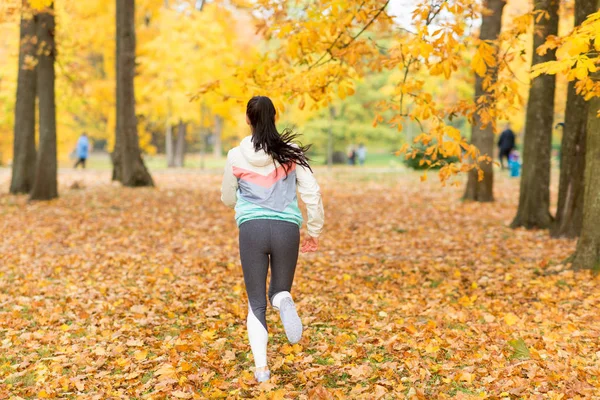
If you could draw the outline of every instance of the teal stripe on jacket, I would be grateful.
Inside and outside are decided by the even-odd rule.
[[[252,203],[242,198],[239,193],[235,207],[235,218],[238,226],[247,221],[259,219],[270,219],[291,222],[296,224],[300,227],[302,226],[303,220],[302,214],[299,208],[297,198],[296,198],[282,211],[275,211]]]

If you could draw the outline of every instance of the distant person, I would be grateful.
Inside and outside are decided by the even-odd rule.
[[[358,148],[357,153],[358,161],[361,166],[364,165],[366,159],[367,151],[367,150],[364,144],[362,143],[361,143]]]
[[[356,151],[353,147],[352,146],[348,154],[348,161],[350,165],[356,165],[356,161],[357,155]]]
[[[515,136],[514,132],[510,129],[510,124],[507,124],[505,130],[501,134],[498,141],[499,153],[501,168],[505,170],[504,158],[508,159],[511,152],[515,147]]]
[[[307,209],[307,235],[300,249],[303,253],[317,251],[324,221],[323,205],[319,186],[314,177],[305,154],[309,147],[295,144],[296,135],[287,129],[280,135],[275,124],[276,110],[271,100],[264,96],[255,96],[247,103],[246,120],[251,129],[251,135],[243,139],[240,145],[229,152],[222,182],[221,199],[224,204],[235,209],[235,216],[239,229],[239,249],[248,301],[247,331],[255,365],[255,378],[259,383],[271,378],[267,362],[267,350],[268,336],[266,318],[267,301],[266,282],[269,268],[271,272],[268,301],[279,312],[285,333],[290,343],[297,343],[301,338],[303,327],[290,292],[292,287],[300,246],[300,228],[304,221],[298,205],[297,190]]]
[[[86,133],[83,133],[79,138],[76,147],[76,151],[77,161],[74,166],[75,170],[80,164],[84,170],[86,166],[86,161],[88,157],[90,144]]]

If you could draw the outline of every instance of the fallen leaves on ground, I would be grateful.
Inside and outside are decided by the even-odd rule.
[[[592,398],[600,392],[600,317],[600,280],[587,272],[571,272],[563,262],[574,249],[574,241],[550,239],[546,231],[511,230],[507,226],[515,211],[519,182],[498,178],[495,204],[461,203],[461,188],[441,188],[434,182],[419,183],[418,175],[342,171],[330,175],[319,171],[328,219],[320,253],[301,256],[293,292],[306,329],[300,344],[288,345],[276,312],[267,312],[270,332],[269,356],[273,379],[258,386],[251,373],[253,363],[246,337],[246,299],[237,248],[237,232],[232,213],[220,204],[218,174],[156,173],[157,189],[126,189],[108,184],[107,173],[61,173],[62,198],[48,203],[27,203],[25,197],[0,196],[0,398],[137,398],[141,399],[256,398],[263,399],[530,398],[537,399]],[[68,190],[74,180],[80,180],[85,190]],[[0,171],[0,188],[5,189],[8,172]]]

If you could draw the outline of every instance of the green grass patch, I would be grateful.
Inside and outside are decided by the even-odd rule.
[[[334,361],[332,358],[328,357],[316,357],[315,360],[316,364],[321,365],[333,365]]]
[[[30,372],[28,373],[23,375],[10,377],[4,380],[4,383],[8,385],[9,384],[14,386],[19,385],[23,385],[21,386],[27,387],[31,386],[35,384],[35,374],[34,372]]]
[[[472,390],[471,390],[464,385],[460,383],[454,382],[452,382],[452,386],[453,386],[448,393],[449,395],[454,397],[459,392],[470,395],[476,395],[477,393]]]
[[[439,279],[441,280],[432,280],[430,286],[432,288],[436,288],[443,283],[443,279]]]
[[[508,344],[513,348],[513,352],[509,359],[529,359],[531,356],[530,352],[526,344],[522,338],[517,339],[508,341]]]
[[[556,282],[555,285],[559,287],[566,287],[570,288],[570,286],[565,280],[561,279]]]
[[[464,331],[468,329],[468,326],[464,324],[460,323],[449,323],[447,326],[449,329],[456,330]]]
[[[149,371],[145,373],[144,373],[141,379],[142,383],[145,384],[153,378],[154,371]]]
[[[42,347],[36,350],[36,351],[40,357],[41,358],[45,358],[50,357],[53,353],[52,349],[51,349],[47,347]]]
[[[241,363],[244,363],[248,361],[248,353],[246,352],[238,352],[236,355],[236,360]]]

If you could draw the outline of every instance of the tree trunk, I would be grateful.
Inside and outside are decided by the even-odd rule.
[[[175,166],[180,168],[184,166],[185,152],[185,139],[187,128],[187,124],[180,120],[178,126],[178,130],[176,143],[175,154]]]
[[[120,67],[119,56],[122,52],[122,41],[119,34],[120,33],[119,28],[120,22],[122,18],[120,15],[119,6],[120,1],[116,0],[117,4],[116,13],[116,58],[115,62],[116,74],[116,115],[115,138],[114,148],[111,154],[111,159],[113,166],[112,180],[115,181],[123,182],[122,171],[122,161],[121,150],[123,146],[121,134],[122,130],[122,116],[120,112],[122,100],[119,95],[119,87]]]
[[[494,179],[493,164],[489,163],[485,163],[480,166],[484,173],[483,180],[478,180],[478,170],[472,170],[468,175],[468,179],[466,188],[463,199],[481,202],[490,202],[494,200],[493,191],[493,181]],[[505,4],[505,0],[487,0],[485,6],[486,8],[491,10],[491,14],[483,16],[480,34],[480,40],[495,41],[498,37],[501,30],[502,20],[502,15]],[[471,141],[481,152],[493,158],[494,144],[494,135],[492,123],[483,128],[479,114],[476,112],[473,120]],[[475,103],[479,105],[478,101],[482,96],[486,95],[486,91],[483,86],[483,78],[476,74],[475,91]],[[492,82],[497,81],[497,68],[495,67],[489,72]]]
[[[169,121],[167,124],[165,143],[166,148],[167,168],[171,168],[175,166],[174,150],[174,139],[172,126]]]
[[[33,185],[35,174],[36,155],[35,140],[35,110],[36,88],[36,68],[29,67],[26,62],[26,58],[35,58],[37,49],[36,42],[36,25],[35,16],[22,15],[20,25],[20,40],[19,65],[15,112],[12,174],[10,189],[10,193],[16,194],[21,193],[29,193]],[[28,7],[27,1],[23,1],[23,10]]]
[[[30,200],[48,200],[58,197],[57,176],[57,153],[56,128],[55,81],[55,72],[54,65],[56,56],[55,37],[55,22],[53,4],[48,9],[38,15],[37,24],[37,33],[39,44],[39,53],[37,69],[37,90],[39,101],[39,151],[36,165],[34,182],[30,195]]]
[[[113,178],[121,181],[123,185],[131,187],[154,186],[153,181],[142,159],[139,144],[135,111],[134,78],[135,72],[135,49],[136,45],[134,20],[135,0],[116,0],[116,45],[116,92],[117,104],[116,114],[117,124],[115,146],[113,158],[114,162]]]
[[[586,128],[588,104],[583,97],[576,93],[574,82],[569,82],[565,121],[561,146],[561,164],[559,190],[558,204],[555,221],[551,228],[551,236],[573,238],[578,236],[581,230],[583,219],[583,213],[585,157]],[[589,0],[576,0],[575,7],[575,26],[580,25],[588,15],[596,11],[593,2]]]
[[[214,157],[218,159],[222,157],[222,133],[223,129],[224,121],[222,117],[216,114],[215,119],[215,125],[213,137],[214,137],[213,153]]]
[[[203,125],[205,120],[206,108],[204,102],[202,102],[200,110],[200,132],[199,130],[200,136],[200,169],[203,170],[205,169],[205,164],[206,144],[206,138],[205,129]]]
[[[556,79],[554,75],[541,75],[531,82],[526,118],[523,158],[523,175],[521,180],[519,204],[517,214],[511,225],[513,228],[524,227],[528,229],[539,228],[545,229],[551,226],[553,219],[549,211],[550,196],[551,141],[552,135],[554,107],[555,85]],[[543,44],[549,35],[558,35],[558,0],[535,0],[535,10],[542,10],[548,13],[550,19],[542,18],[535,23],[532,65],[549,61],[555,60],[555,50],[549,51],[543,56],[537,54],[536,49]]]
[[[333,122],[335,119],[335,109],[332,105],[329,108],[330,119],[329,120],[328,134],[327,157],[327,161],[328,169],[331,170],[333,166],[333,155],[334,157],[333,144],[334,139],[333,136]]]
[[[587,121],[587,133],[585,163],[585,182],[583,220],[581,235],[578,242],[573,264],[573,267],[577,269],[589,269],[600,270],[600,175],[598,172],[600,169],[600,118],[597,117],[597,113],[600,109],[600,98],[595,97],[589,101],[589,105]],[[595,78],[600,80],[600,73],[595,73]]]

